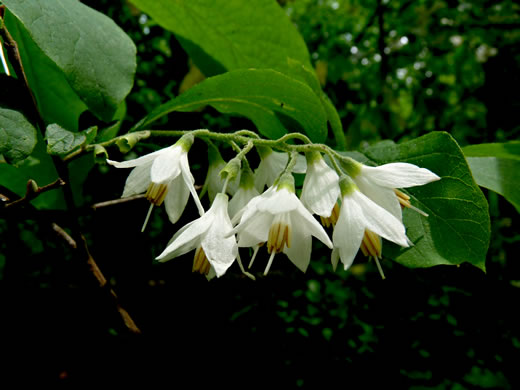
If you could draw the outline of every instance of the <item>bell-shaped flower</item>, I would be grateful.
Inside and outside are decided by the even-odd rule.
[[[339,177],[335,170],[329,167],[324,160],[319,152],[306,153],[307,163],[307,170],[302,188],[301,199],[303,203],[312,213],[324,218],[330,218],[332,214],[340,194]]]
[[[269,188],[284,170],[288,162],[289,156],[287,153],[276,152],[267,147],[257,147],[257,150],[261,158],[260,164],[255,171],[255,186],[258,191],[262,192],[267,184]],[[306,173],[306,161],[303,155],[298,155],[296,163],[292,171],[296,173]]]
[[[334,248],[332,254],[332,264],[335,269],[340,258],[345,270],[350,267],[361,245],[367,230],[377,235],[404,247],[409,247],[409,241],[405,233],[405,228],[401,221],[371,200],[361,192],[353,181],[346,176],[340,179],[341,194],[342,198],[340,214],[333,232],[333,240]],[[377,236],[367,238],[374,238],[372,245],[374,245],[377,254],[377,246],[379,245],[376,240]]]
[[[405,188],[423,185],[440,179],[441,178],[429,170],[409,163],[392,163],[386,164],[376,167],[371,167],[353,161],[347,168],[347,172],[353,179],[360,190],[368,197],[400,220],[402,220],[402,215],[401,204],[407,207],[411,207],[410,203],[404,203],[400,201],[399,196],[394,189],[401,188]]]
[[[160,262],[164,262],[187,253],[195,249],[195,253],[192,271],[205,274],[209,280],[215,275],[219,277],[223,275],[237,257],[238,251],[235,235],[224,237],[233,228],[228,213],[228,195],[221,193],[217,194],[213,203],[209,210],[199,218],[189,223],[179,230],[173,237],[166,248],[156,259]]]
[[[194,140],[193,135],[188,134],[180,138],[174,145],[135,159],[122,162],[107,160],[109,164],[119,168],[134,168],[130,173],[126,181],[122,198],[146,192],[146,198],[152,203],[150,210],[154,205],[159,206],[164,202],[167,213],[171,222],[175,223],[180,217],[187,203],[190,192],[198,208],[200,215],[205,214],[194,185],[194,178],[190,171],[187,154]]]
[[[240,214],[240,223],[232,230],[230,234],[238,233],[238,247],[257,247],[265,242],[270,256],[264,275],[268,272],[276,253],[284,252],[295,266],[305,272],[309,264],[312,247],[312,236],[317,238],[330,248],[332,248],[332,243],[324,229],[314,218],[294,193],[294,177],[289,173],[285,173],[275,185],[262,194],[252,199]]]
[[[238,189],[230,200],[228,209],[230,217],[233,219],[237,213],[241,210],[248,204],[250,200],[259,195],[260,195],[259,191],[255,188],[254,183],[254,178],[253,173],[248,165],[241,170],[240,177],[240,183]]]

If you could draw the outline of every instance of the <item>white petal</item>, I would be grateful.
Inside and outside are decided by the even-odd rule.
[[[238,233],[239,242],[238,243],[239,247],[251,247],[267,241],[270,228],[274,218],[272,214],[264,212],[265,213],[257,213],[250,218],[243,221],[232,230],[233,234]]]
[[[302,190],[301,199],[305,206],[311,210],[315,214],[325,217],[330,217],[332,210],[340,195],[339,178],[336,172],[327,165],[323,159],[319,159],[314,163],[308,166]]]
[[[222,161],[221,163],[213,164],[209,167],[207,175],[207,186],[208,194],[210,201],[213,201],[217,193],[221,192],[224,184],[224,180],[220,177],[219,173],[226,164]]]
[[[312,247],[312,238],[298,219],[291,218],[291,248],[284,247],[283,251],[288,257],[294,265],[302,271],[305,272],[310,262]]]
[[[164,200],[164,205],[170,221],[174,224],[176,223],[182,214],[186,206],[190,193],[188,188],[185,184],[183,178],[179,175],[169,183],[168,187],[168,191]]]
[[[230,218],[232,218],[242,209],[255,197],[259,195],[259,192],[254,187],[249,189],[245,189],[240,187],[233,196],[229,202],[228,210]]]
[[[163,262],[186,253],[198,247],[199,246],[203,236],[209,228],[215,215],[207,213],[195,221],[192,222],[188,228],[184,229],[182,233],[176,237],[156,259],[161,262]]]
[[[361,244],[365,229],[361,207],[353,200],[349,197],[344,197],[342,203],[339,217],[333,232],[333,242],[335,247],[339,253],[339,257],[344,265],[345,270],[349,268],[353,262]]]
[[[236,240],[234,236],[224,238],[224,234],[231,230],[232,226],[227,212],[228,200],[227,196],[219,192],[216,197],[214,202],[210,210],[214,210],[215,217],[210,227],[202,240],[201,244],[208,260],[214,269],[217,277],[223,275],[236,258],[238,251]]]
[[[361,174],[366,176],[371,180],[378,185],[391,188],[404,188],[421,185],[441,179],[436,175],[427,169],[418,167],[415,165],[407,163],[391,163],[376,167],[362,166]]]
[[[348,196],[344,198],[347,202],[350,200],[360,206],[365,227],[384,238],[405,247],[409,246],[407,237],[406,237],[404,225],[397,219],[383,208],[379,206],[359,191],[355,191]]]
[[[181,154],[186,154],[181,147],[177,145],[169,148],[163,153],[158,156],[154,161],[152,165],[151,172],[151,178],[152,182],[157,183],[165,183],[172,180],[180,174],[180,166],[179,161]]]
[[[331,253],[331,264],[332,262],[333,271],[336,271],[339,260],[339,252],[338,248],[334,248]]]
[[[108,164],[115,166],[117,168],[129,168],[139,166],[147,163],[153,160],[160,155],[165,152],[169,148],[164,148],[159,150],[145,155],[138,158],[121,162],[110,160],[106,160]]]
[[[297,208],[301,203],[294,193],[291,192],[284,188],[282,188],[274,191],[266,192],[262,195],[262,200],[258,202],[257,207],[258,211],[264,211],[268,212],[272,214],[277,214],[281,213],[288,212]]]
[[[295,165],[293,169],[292,168],[292,172],[299,173],[301,174],[306,173],[307,169],[307,164],[305,156],[298,154],[296,158],[297,160]]]
[[[269,170],[269,168],[267,164],[264,160],[261,160],[259,165],[255,171],[254,174],[254,183],[255,187],[259,192],[263,191],[266,184],[268,180]]]
[[[183,153],[180,158],[180,166],[182,174],[183,179],[191,194],[197,206],[200,215],[202,216],[204,213],[204,209],[201,203],[197,193],[194,187],[194,179],[191,173],[188,160],[187,153]]]
[[[299,202],[297,210],[293,211],[291,214],[292,221],[296,224],[300,225],[300,229],[306,233],[307,235],[311,235],[315,237],[330,248],[332,249],[333,245],[328,235],[321,224],[317,221],[303,205]]]
[[[122,196],[122,198],[128,197],[133,195],[140,194],[146,191],[150,183],[150,171],[152,163],[151,161],[144,164],[136,167],[131,171],[127,178]]]
[[[366,196],[389,212],[400,221],[402,221],[402,209],[393,188],[382,187],[374,183],[365,176],[360,175],[354,179],[358,187]]]

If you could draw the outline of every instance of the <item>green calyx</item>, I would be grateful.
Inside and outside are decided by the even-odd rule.
[[[339,184],[341,192],[342,197],[348,196],[350,194],[357,190],[357,187],[352,178],[346,175],[344,175],[339,179]]]
[[[357,176],[361,173],[362,165],[362,164],[350,158],[345,158],[340,160],[340,164],[342,169],[351,177],[353,178]]]
[[[231,159],[220,172],[220,176],[224,179],[227,179],[232,180],[237,177],[237,176],[240,171],[241,165],[241,161],[240,159],[235,157],[235,158]]]
[[[273,152],[271,148],[262,146],[256,146],[257,151],[261,158],[261,159],[265,159],[267,157]]]
[[[184,135],[174,144],[179,146],[186,152],[188,152],[190,149],[194,141],[194,136],[190,133]]]
[[[295,193],[295,188],[294,179],[293,175],[289,172],[286,172],[281,175],[277,180],[276,185],[276,189],[278,190],[283,189],[287,189],[290,193]]]
[[[309,152],[305,153],[306,160],[308,165],[313,164],[319,161],[323,158],[322,157],[321,153],[316,151],[311,151],[313,152]]]

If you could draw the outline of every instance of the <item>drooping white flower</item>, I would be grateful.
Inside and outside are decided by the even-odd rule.
[[[313,213],[325,218],[330,217],[336,204],[340,194],[339,177],[335,170],[329,167],[324,160],[319,152],[306,153],[307,163],[307,169],[304,181],[301,195],[301,199],[304,205]]]
[[[224,236],[233,228],[227,211],[228,205],[228,195],[219,193],[208,211],[198,219],[189,223],[182,228],[175,234],[166,248],[156,259],[160,262],[164,262],[196,249],[193,266],[193,270],[206,275],[208,279],[215,275],[219,277],[223,275],[237,257],[238,251],[236,240],[234,235],[226,237]]]
[[[240,223],[232,230],[231,234],[238,233],[238,247],[257,247],[263,243],[267,243],[267,250],[271,255],[264,274],[268,272],[275,254],[282,252],[301,270],[305,272],[309,264],[312,247],[312,236],[317,238],[330,248],[332,248],[332,243],[323,228],[313,217],[294,193],[294,179],[289,172],[282,176],[277,184],[262,194],[252,199],[240,214]]]
[[[409,247],[409,241],[406,236],[404,226],[400,220],[378,205],[362,193],[351,179],[345,176],[340,181],[341,194],[342,198],[340,214],[333,232],[333,240],[334,248],[332,254],[332,264],[335,269],[340,258],[346,271],[351,265],[362,243],[363,238],[367,230],[372,232],[379,236],[404,247]],[[377,246],[376,241],[373,245]]]
[[[126,181],[122,198],[146,192],[147,199],[154,205],[159,206],[164,202],[167,213],[171,222],[175,223],[180,217],[187,203],[190,192],[198,208],[200,215],[205,213],[194,186],[194,178],[190,171],[187,155],[194,139],[190,133],[179,139],[174,145],[129,161],[119,162],[107,160],[109,164],[119,168],[134,168],[130,173]]]
[[[286,167],[289,157],[287,153],[276,152],[269,148],[265,147],[256,147],[261,158],[261,162],[255,171],[255,186],[259,193],[263,191],[266,185],[270,187]],[[306,173],[306,162],[304,156],[298,154],[296,163],[293,169],[293,172],[298,173]]]
[[[402,212],[399,197],[395,190],[398,188],[405,188],[423,185],[440,179],[441,178],[429,170],[409,163],[390,163],[376,167],[372,167],[357,163],[353,163],[347,171],[361,191],[368,197],[400,220],[402,220]],[[412,206],[408,203],[403,204],[407,207]]]

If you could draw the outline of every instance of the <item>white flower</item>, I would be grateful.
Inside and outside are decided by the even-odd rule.
[[[182,228],[175,234],[166,248],[156,259],[160,262],[164,262],[171,259],[182,255],[197,248],[194,259],[193,270],[207,275],[208,279],[215,275],[219,277],[223,275],[237,257],[238,250],[235,236],[223,236],[233,228],[227,211],[228,205],[228,196],[222,193],[217,194],[213,203],[209,210],[202,216],[196,220],[189,223]]]
[[[271,255],[264,274],[268,272],[275,254],[282,252],[301,270],[305,272],[309,264],[312,247],[312,235],[317,238],[330,248],[332,248],[332,243],[323,228],[303,205],[294,192],[294,180],[291,174],[284,174],[275,187],[271,187],[264,193],[252,199],[241,213],[240,223],[232,230],[230,234],[238,233],[238,247],[256,247],[260,244],[267,242],[267,250]]]
[[[171,146],[129,161],[119,162],[107,160],[108,163],[118,168],[134,168],[130,173],[126,181],[122,198],[146,192],[147,199],[154,205],[159,206],[164,201],[167,213],[171,222],[175,223],[180,217],[187,203],[190,192],[198,208],[200,215],[205,214],[194,186],[194,179],[190,171],[187,154],[193,142],[193,136],[189,134],[184,136]]]
[[[261,157],[261,161],[255,172],[255,187],[259,192],[263,191],[265,186],[271,187],[274,182],[285,168],[288,162],[289,157],[287,153],[275,152],[269,148],[261,147],[256,147]],[[303,155],[297,155],[297,161],[293,169],[293,172],[298,173],[306,173],[306,161]]]
[[[402,219],[402,212],[399,197],[395,190],[397,188],[405,188],[423,185],[440,179],[440,177],[428,170],[409,163],[390,163],[376,167],[372,167],[361,164],[358,165],[354,172],[349,172],[358,187],[366,196],[385,209],[401,221]],[[402,203],[405,207],[410,207],[410,203]]]
[[[332,254],[332,264],[335,269],[339,258],[343,263],[345,270],[350,267],[361,245],[366,229],[386,239],[404,247],[409,247],[409,241],[405,233],[405,229],[401,221],[371,200],[361,192],[349,177],[344,177],[340,180],[340,184],[342,195],[342,200],[340,214],[333,232],[333,240],[334,248]]]
[[[340,194],[339,177],[335,170],[329,167],[319,152],[307,153],[307,170],[302,189],[301,198],[304,205],[313,213],[325,218],[329,218],[338,199]]]

